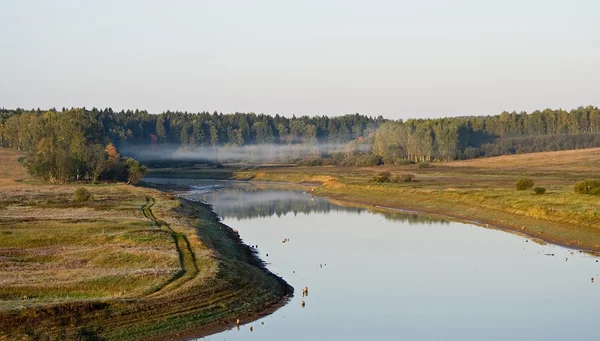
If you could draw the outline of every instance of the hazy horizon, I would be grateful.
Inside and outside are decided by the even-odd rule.
[[[413,2],[374,1],[370,2],[328,0],[291,3],[268,1],[218,3],[179,1],[173,4],[156,1],[114,1],[94,2],[58,1],[0,2],[0,46],[4,47],[0,59],[0,108],[112,107],[114,111],[142,109],[152,113],[167,111],[251,112],[285,116],[361,114],[396,119],[499,114],[503,111],[529,112],[549,108],[571,109],[600,103],[600,97],[595,80],[600,78],[600,31],[595,16],[600,10],[600,1],[508,1],[490,4],[472,0]]]
[[[111,109],[115,112],[128,111],[145,111],[151,115],[157,115],[166,113],[167,111],[181,113],[185,113],[194,115],[207,112],[211,114],[215,112],[225,115],[244,114],[267,115],[273,117],[277,115],[289,118],[293,116],[298,117],[307,116],[311,118],[320,116],[335,117],[359,114],[359,115],[371,117],[375,119],[381,115],[383,119],[392,120],[428,119],[445,118],[471,117],[482,116],[495,116],[507,112],[511,113],[515,112],[519,114],[524,112],[530,114],[536,110],[543,111],[547,109],[552,110],[562,110],[569,111],[583,107],[598,107],[598,104],[592,104],[579,105],[569,108],[551,108],[545,107],[528,111],[524,110],[503,110],[498,112],[481,114],[475,113],[469,114],[443,115],[420,117],[411,116],[407,117],[388,117],[383,114],[378,114],[362,113],[358,112],[354,113],[324,114],[315,113],[313,114],[301,114],[292,113],[285,115],[278,113],[268,113],[247,111],[227,112],[216,110],[205,110],[193,111],[167,109],[159,112],[154,112],[141,108],[126,108],[98,107],[80,106],[82,107],[64,107],[67,110],[82,108],[89,110],[95,109],[100,110]],[[33,111],[37,110],[46,111],[53,109],[60,113],[63,107],[35,107],[30,108],[16,107],[4,107],[0,106],[0,109],[9,110],[14,110],[21,109],[27,111]]]

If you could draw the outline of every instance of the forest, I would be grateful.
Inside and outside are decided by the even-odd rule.
[[[137,158],[144,164],[153,166],[156,159],[186,161],[202,160],[299,163],[305,165],[333,164],[366,166],[380,164],[398,164],[419,162],[442,161],[534,152],[600,147],[600,109],[588,105],[567,111],[562,109],[527,112],[503,112],[497,115],[430,119],[386,120],[382,116],[374,117],[356,114],[333,117],[321,116],[285,117],[251,113],[236,113],[230,114],[202,112],[196,113],[166,111],[160,114],[152,114],[142,110],[116,112],[111,109],[64,108],[59,111],[54,109],[46,110],[0,109],[0,147],[14,148],[28,153],[26,163],[31,173],[48,180],[68,181],[84,179],[92,180],[113,179],[136,181],[146,170],[136,161],[120,155]]]
[[[588,106],[570,110],[546,110],[529,113],[504,112],[498,115],[486,116],[478,116],[417,120],[397,121],[386,122],[377,130],[372,150],[386,164],[408,161],[416,162],[443,161],[535,152],[600,147],[600,111],[598,107]]]
[[[202,112],[198,113],[176,112],[168,111],[155,115],[143,110],[131,110],[116,112],[109,108],[100,110],[96,109],[63,109],[59,111],[52,109],[44,111],[38,109],[29,111],[20,109],[12,110],[0,109],[0,122],[4,128],[0,138],[0,143],[18,148],[21,142],[18,137],[9,131],[28,123],[21,122],[48,112],[69,115],[78,110],[96,125],[99,132],[119,148],[134,145],[168,144],[188,148],[203,146],[236,146],[260,144],[330,144],[345,143],[364,135],[373,134],[379,125],[386,121],[381,116],[374,118],[358,114],[335,117],[319,116],[286,117],[249,113],[239,113],[229,114]]]
[[[122,157],[116,147],[104,134],[101,122],[81,109],[73,109],[60,112],[53,111],[41,112],[3,112],[0,118],[0,147],[10,147],[27,153],[24,163],[29,173],[37,177],[50,182],[63,182],[81,181],[96,182],[101,180],[106,181],[121,181],[134,184],[140,181],[147,172],[147,168],[134,159],[127,157]]]
[[[337,117],[317,116],[287,117],[248,113],[227,114],[202,112],[193,114],[185,112],[166,112],[155,115],[140,110],[115,112],[111,109],[64,109],[60,110],[0,110],[0,146],[13,148],[31,153],[30,159],[37,158],[38,150],[47,144],[48,138],[42,143],[42,139],[47,137],[61,146],[61,151],[71,151],[71,141],[85,141],[89,154],[93,154],[93,145],[98,144],[106,145],[111,144],[122,154],[139,159],[150,165],[172,164],[170,161],[186,161],[223,159],[288,162],[309,155],[320,155],[342,147],[350,141],[363,140],[363,136],[371,136],[372,141],[376,130],[385,120],[381,117],[374,118],[356,114]],[[364,144],[359,150],[368,151]],[[71,178],[79,172],[70,172]]]

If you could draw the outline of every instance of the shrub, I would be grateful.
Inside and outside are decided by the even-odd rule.
[[[85,188],[81,187],[81,188],[76,189],[74,193],[73,200],[74,202],[79,203],[85,202],[93,200],[93,196],[91,192]]]
[[[374,155],[360,155],[358,156],[354,156],[347,160],[343,165],[346,166],[355,166],[362,167],[375,166],[380,165],[382,161],[381,160],[378,156]]]
[[[542,195],[546,193],[546,188],[540,187],[535,187],[534,190],[535,194],[540,195]]]
[[[374,155],[363,155],[356,158],[355,166],[363,166],[361,167],[375,166],[380,165],[382,161],[381,160],[378,156]]]
[[[423,162],[419,164],[419,169],[431,168],[431,164]]]
[[[304,159],[296,164],[299,166],[312,166],[310,167],[317,166],[321,166],[323,163],[323,159],[319,158],[306,158],[308,159]]]
[[[596,194],[594,195],[600,194],[600,180],[585,180],[583,181],[577,182],[574,187],[574,191],[579,194]]]
[[[345,159],[345,154],[341,152],[334,152],[336,153],[331,153],[331,157],[335,162],[337,164],[342,164]]]
[[[340,163],[338,161],[332,158],[323,158],[322,161],[322,166],[326,166],[337,165]]]
[[[391,173],[389,172],[382,172],[377,174],[372,177],[371,182],[378,183],[383,183],[390,182],[391,180]]]
[[[400,158],[396,160],[395,165],[400,166],[409,165],[415,163],[411,160],[403,159]]]
[[[382,159],[382,163],[385,165],[393,165],[397,159],[395,156],[383,156]]]
[[[127,178],[127,184],[131,184],[134,185],[140,182],[143,178],[148,172],[147,166],[140,165],[138,161],[134,159],[130,158],[126,160],[128,177]]]
[[[412,174],[394,174],[391,180],[391,181],[395,183],[404,182],[409,182],[413,181],[414,177],[414,175]]]
[[[532,180],[528,178],[520,178],[515,184],[517,190],[526,190],[532,188],[534,184],[533,180]]]
[[[464,158],[469,159],[477,158],[477,157],[481,156],[481,153],[479,149],[478,148],[470,147],[469,147],[464,150],[463,155]]]

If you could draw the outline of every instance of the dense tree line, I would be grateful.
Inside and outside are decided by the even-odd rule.
[[[270,116],[262,114],[246,113],[223,114],[215,112],[211,114],[207,112],[193,113],[168,111],[154,116],[143,110],[113,112],[110,108],[99,110],[95,108],[91,110],[82,109],[84,114],[94,121],[98,122],[105,135],[118,147],[134,144],[140,145],[153,143],[178,145],[183,147],[266,144],[320,143],[325,144],[343,143],[374,132],[379,125],[385,121],[382,117],[374,118],[357,114],[337,117],[317,116],[311,117],[307,116],[287,118],[278,115]],[[26,111],[18,109],[16,110],[0,110],[0,121],[7,125],[16,125],[18,122],[11,122],[10,116],[29,115],[40,115],[44,113],[40,110]],[[70,111],[63,108],[62,112]]]
[[[117,149],[104,134],[101,122],[81,109],[73,109],[57,112],[52,110],[44,112],[3,111],[0,123],[0,147],[11,147],[28,153],[25,164],[29,172],[33,175],[52,182],[63,182],[85,180],[95,182],[99,180],[124,181],[131,183],[136,183],[146,174],[146,168],[133,159],[121,157]]]
[[[373,146],[373,152],[383,159],[383,163],[392,163],[407,160],[422,162],[434,160],[451,160],[459,158],[470,158],[522,153],[595,147],[600,147],[600,111],[597,107],[587,106],[568,111],[562,110],[553,110],[535,111],[531,113],[504,112],[499,115],[399,121],[391,121],[383,124],[377,131]]]
[[[64,109],[59,112],[53,109],[48,111],[0,110],[0,146],[8,146],[24,150],[31,150],[31,139],[24,138],[20,135],[30,120],[47,115],[70,115],[75,110],[94,126],[93,131],[99,136],[91,136],[91,141],[101,140],[105,143],[111,142],[126,155],[143,158],[147,162],[156,157],[177,151],[180,157],[186,151],[203,151],[194,155],[208,155],[213,159],[215,155],[226,160],[235,159],[239,154],[243,159],[281,161],[319,153],[369,135],[373,136],[378,126],[386,121],[381,117],[375,118],[357,114],[337,117],[317,116],[287,117],[248,113],[227,114],[202,112],[198,113],[176,112],[169,111],[156,115],[140,110],[115,112],[111,109],[74,109],[68,110]],[[258,145],[283,146],[269,149],[263,148],[254,148]],[[307,146],[319,146],[313,150]]]
[[[309,150],[311,159],[305,162],[310,165],[327,164],[368,165],[385,163],[440,161],[542,151],[595,147],[600,146],[600,109],[589,106],[570,110],[546,110],[529,113],[504,112],[499,115],[389,121],[357,114],[336,117],[318,116],[287,117],[248,113],[225,114],[204,112],[194,113],[168,111],[154,115],[142,110],[115,112],[111,109],[29,110],[0,110],[0,145],[31,152],[31,170],[46,177],[64,181],[81,178],[100,179],[127,173],[112,169],[103,161],[100,172],[95,165],[97,159],[110,160],[106,148],[109,144],[125,152],[133,149],[192,151],[201,149],[218,151],[215,157],[234,160],[239,153],[257,162],[266,158],[279,161],[297,158],[301,150]],[[329,162],[322,162],[321,156],[326,156]],[[274,148],[263,148],[259,146],[277,146]]]
[[[119,147],[130,145],[142,145],[152,143],[173,145],[191,149],[201,146],[237,146],[261,144],[325,144],[344,143],[374,132],[379,125],[385,121],[382,117],[374,118],[357,114],[337,117],[317,116],[311,117],[307,116],[287,118],[278,115],[272,116],[250,113],[239,113],[229,114],[202,112],[198,113],[176,112],[169,111],[156,115],[141,110],[114,112],[110,109],[99,110],[93,109],[87,112],[103,124],[106,135]]]

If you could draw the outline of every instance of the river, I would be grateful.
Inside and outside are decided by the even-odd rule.
[[[210,203],[224,223],[238,230],[245,243],[258,246],[259,257],[268,263],[268,269],[282,277],[296,289],[295,297],[273,314],[240,327],[203,338],[203,340],[539,340],[598,339],[597,321],[600,316],[600,264],[594,256],[553,245],[544,245],[511,233],[462,223],[431,219],[399,212],[375,213],[362,208],[341,206],[300,191],[258,188],[251,184],[191,181],[196,185],[185,196]],[[309,296],[302,297],[303,287],[309,287]]]

